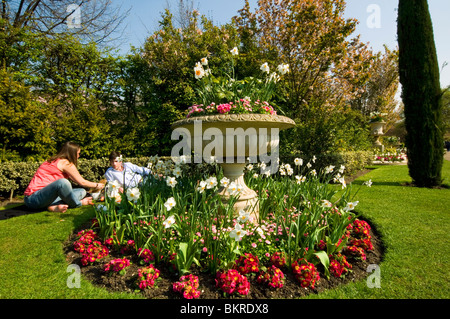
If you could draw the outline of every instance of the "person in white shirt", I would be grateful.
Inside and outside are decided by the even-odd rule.
[[[124,189],[132,188],[136,187],[143,181],[144,177],[152,173],[150,169],[133,164],[129,162],[124,162],[121,154],[117,151],[112,151],[109,157],[110,165],[105,174],[105,177],[108,182],[112,182],[116,181],[120,185],[119,192],[123,192]]]

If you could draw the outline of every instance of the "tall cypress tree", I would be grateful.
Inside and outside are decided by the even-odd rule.
[[[440,185],[442,181],[441,176],[443,161],[443,135],[441,93],[439,78],[439,69],[434,39],[432,23],[429,11],[427,0],[399,0],[397,28],[399,49],[399,66],[400,82],[402,86],[402,99],[404,104],[405,124],[407,132],[405,144],[407,150],[409,174],[417,187],[431,187]]]

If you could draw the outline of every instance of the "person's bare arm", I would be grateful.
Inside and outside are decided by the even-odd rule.
[[[75,165],[70,163],[66,160],[61,160],[58,164],[58,168],[63,172],[68,174],[70,179],[79,185],[79,186],[89,188],[100,188],[100,189],[104,187],[104,185],[100,183],[96,183],[88,181],[81,176],[77,169]]]

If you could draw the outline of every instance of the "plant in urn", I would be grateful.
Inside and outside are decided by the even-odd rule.
[[[230,50],[233,75],[226,77],[215,77],[208,65],[208,58],[204,58],[194,66],[195,77],[201,82],[201,87],[198,91],[202,103],[190,107],[186,118],[173,123],[172,139],[182,139],[171,152],[173,157],[179,156],[181,150],[185,156],[193,154],[194,163],[216,161],[222,168],[226,183],[219,192],[226,203],[232,195],[238,197],[233,207],[236,213],[244,210],[252,215],[254,223],[258,223],[259,202],[256,192],[245,185],[244,177],[244,169],[247,164],[261,162],[265,164],[261,173],[269,175],[278,172],[278,163],[279,131],[295,126],[295,122],[290,118],[278,115],[274,108],[268,102],[279,78],[290,70],[287,64],[279,64],[277,72],[270,73],[267,63],[262,64],[261,70],[266,79],[261,80],[251,77],[241,80],[234,79],[234,58],[238,53],[238,49]]]

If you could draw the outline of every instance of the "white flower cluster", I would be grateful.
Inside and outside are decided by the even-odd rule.
[[[208,65],[208,61],[207,57],[204,57],[200,59],[200,61],[195,64],[194,70],[195,78],[200,79],[211,74],[210,68],[206,69],[204,67]],[[290,71],[289,64],[282,63],[278,65],[277,70],[280,75],[284,75]],[[261,65],[260,70],[268,74],[270,73],[270,68],[267,62],[266,62]],[[272,72],[269,77],[269,81],[277,82],[280,78],[276,72]],[[235,47],[229,52],[234,56],[239,55],[239,51],[237,47]]]
[[[114,181],[108,182],[105,188],[105,193],[109,198],[113,198],[118,202],[122,201],[121,200],[121,195],[120,195],[123,190],[121,184],[116,180]],[[129,188],[126,190],[126,194],[127,200],[132,202],[136,202],[140,196],[140,191],[138,187],[132,187],[134,188]]]

